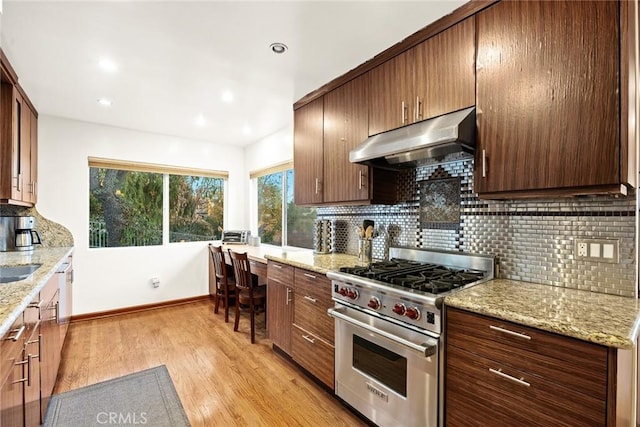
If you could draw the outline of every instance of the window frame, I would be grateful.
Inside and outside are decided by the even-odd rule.
[[[293,161],[286,161],[266,168],[250,172],[250,224],[251,222],[250,230],[252,234],[258,236],[258,223],[259,219],[258,206],[258,178],[276,173],[282,173],[282,241],[281,246],[274,245],[267,243],[268,245],[285,248],[302,249],[308,249],[288,245],[288,212],[287,189],[288,181],[287,172],[292,169],[295,174]]]
[[[228,217],[228,179],[229,175],[228,171],[201,169],[131,161],[120,160],[94,157],[88,157],[88,171],[92,168],[101,168],[161,174],[163,191],[162,196],[162,244],[158,245],[130,246],[117,246],[91,247],[88,240],[86,241],[89,250],[115,249],[134,248],[149,248],[188,243],[196,244],[209,241],[211,240],[176,242],[170,242],[170,195],[169,183],[170,175],[196,176],[223,179],[223,219],[223,228],[226,228],[226,221]],[[89,230],[89,223],[91,218],[89,211],[87,229]]]

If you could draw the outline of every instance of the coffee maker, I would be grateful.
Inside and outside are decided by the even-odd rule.
[[[0,217],[0,251],[32,251],[35,244],[42,244],[40,236],[35,229],[35,218],[32,216],[11,216],[7,217]]]

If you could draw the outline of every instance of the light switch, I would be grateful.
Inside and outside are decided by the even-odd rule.
[[[614,257],[614,245],[612,244],[603,244],[603,258],[609,259],[613,259]]]
[[[589,256],[593,258],[599,258],[600,256],[600,244],[598,243],[590,243],[590,247]]]

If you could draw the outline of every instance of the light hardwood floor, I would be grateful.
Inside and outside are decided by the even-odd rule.
[[[59,393],[163,364],[167,367],[192,426],[366,426],[328,393],[310,380],[295,367],[272,351],[270,340],[266,336],[263,320],[258,322],[255,345],[249,343],[249,323],[246,317],[241,318],[239,331],[234,333],[232,322],[225,324],[222,310],[215,316],[211,301],[200,301],[194,303],[108,318],[72,323],[69,329],[54,393]]]

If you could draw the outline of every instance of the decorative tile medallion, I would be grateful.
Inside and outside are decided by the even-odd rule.
[[[461,179],[458,177],[455,178],[426,180],[419,182],[420,199],[420,227],[424,229],[457,229],[460,225],[460,201]]]

